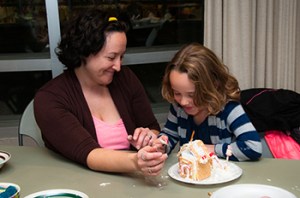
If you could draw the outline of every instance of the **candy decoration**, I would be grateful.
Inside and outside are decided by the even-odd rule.
[[[232,156],[232,148],[229,144],[226,151],[226,161],[228,162],[230,156]]]

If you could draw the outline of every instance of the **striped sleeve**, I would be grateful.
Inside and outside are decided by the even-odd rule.
[[[172,153],[171,152],[175,147],[178,141],[179,141],[178,126],[178,120],[177,116],[178,106],[174,104],[171,104],[170,106],[168,115],[166,123],[159,135],[159,136],[163,135],[167,135],[169,140],[169,142],[168,140],[169,146],[168,153]]]
[[[231,102],[227,105],[226,110],[228,114],[227,120],[227,124],[229,129],[233,134],[235,136],[235,140],[231,144],[233,155],[231,160],[241,161],[250,160],[256,160],[260,158],[262,153],[262,147],[259,135],[249,118],[240,104]],[[222,149],[223,154],[225,155],[228,146],[224,146]]]

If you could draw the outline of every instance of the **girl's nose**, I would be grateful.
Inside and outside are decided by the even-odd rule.
[[[180,104],[183,106],[188,105],[190,103],[188,98],[184,97],[182,97],[180,101]]]

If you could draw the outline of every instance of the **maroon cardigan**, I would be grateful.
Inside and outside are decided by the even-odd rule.
[[[102,146],[98,144],[92,116],[85,99],[80,85],[74,71],[65,71],[64,73],[53,79],[41,88],[36,94],[34,100],[34,111],[37,122],[41,130],[43,139],[46,147],[70,159],[86,166],[86,161],[88,154],[94,149]],[[160,131],[159,125],[153,114],[148,98],[142,85],[138,79],[130,69],[123,65],[121,71],[115,74],[112,83],[108,86],[113,100],[125,125],[128,134],[133,134],[136,127],[146,127]]]

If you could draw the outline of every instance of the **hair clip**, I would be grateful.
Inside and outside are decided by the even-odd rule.
[[[119,20],[115,17],[109,17],[108,21],[110,22],[113,21],[117,21]]]

